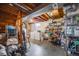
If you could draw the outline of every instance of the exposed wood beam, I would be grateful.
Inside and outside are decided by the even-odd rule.
[[[30,7],[32,10],[36,7],[34,3],[27,3],[26,5]]]
[[[11,25],[15,25],[15,22],[14,22],[10,20],[8,21],[0,22],[0,26],[4,26],[8,24]]]
[[[41,14],[40,18],[41,18],[46,21],[48,20],[43,16]]]
[[[30,3],[30,5],[34,8],[37,6],[33,3]]]
[[[36,7],[26,15],[25,16],[25,17],[33,13],[34,12],[35,12],[43,8],[48,5],[50,4],[42,4]]]
[[[42,21],[46,21],[40,16],[38,17],[40,17]]]
[[[22,47],[22,23],[23,25],[22,20],[22,12],[20,10],[17,15],[16,26],[16,27],[18,31],[18,36],[19,36],[18,40],[18,44],[20,44],[19,48],[20,47]]]
[[[4,16],[8,18],[12,18],[11,17],[13,18],[16,18],[16,15],[12,14],[2,10],[0,10],[0,15]],[[7,17],[8,15],[9,17]]]
[[[42,4],[40,5],[31,11],[30,10],[29,14],[26,15],[28,15],[33,13],[34,12],[39,10],[48,5],[49,4]]]
[[[25,7],[25,9],[26,7],[28,12],[34,9],[32,9],[32,8],[25,4],[19,4]]]
[[[31,11],[27,11],[28,9],[19,4],[12,4],[17,8],[19,8],[17,9],[27,14],[26,15],[26,16],[42,8],[48,5],[49,4],[42,4],[38,6],[32,10]]]
[[[48,18],[44,13],[42,16],[47,19],[48,19]]]
[[[17,11],[21,11],[25,13],[27,14],[25,15],[29,14],[29,13],[28,9],[19,4],[15,3],[13,3],[13,7],[14,6],[19,10]]]
[[[17,15],[17,10],[13,7],[15,6],[10,6],[9,4],[5,4],[0,6],[0,10],[11,14],[13,15]]]
[[[50,17],[47,13],[43,14],[49,19]]]
[[[34,17],[33,19],[39,22],[45,21],[41,18],[40,17],[39,15],[38,17]]]
[[[15,21],[16,20],[16,16],[6,12],[0,10],[0,17],[1,15],[0,21],[3,21],[7,19],[11,19]]]
[[[42,21],[43,23],[44,20],[39,16],[38,16],[41,22]]]

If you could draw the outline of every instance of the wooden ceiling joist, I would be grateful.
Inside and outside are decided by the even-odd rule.
[[[25,5],[30,7],[28,8],[31,8],[32,11],[35,7],[36,9],[36,5],[32,3],[28,4],[30,3],[28,3]]]
[[[50,17],[47,13],[43,14],[49,19]]]
[[[42,15],[40,16],[42,16],[47,19],[46,20],[49,18],[44,14]]]
[[[34,10],[31,8],[31,7],[25,4],[19,4],[25,7],[25,9],[26,7],[28,11]]]
[[[29,13],[28,9],[23,6],[19,4],[15,4],[14,2],[13,6],[14,6],[19,10],[17,11],[21,11],[27,15],[28,13],[29,15]]]
[[[8,5],[10,4],[5,4],[0,6],[0,10],[11,14],[16,15],[17,15],[17,9],[13,6]]]
[[[39,10],[48,5],[49,4],[40,4],[40,5],[35,7],[32,11],[28,12],[30,13],[26,15],[28,15],[34,12]]]
[[[16,16],[8,14],[4,12],[1,12],[0,10],[0,17],[1,15],[0,22],[1,22],[5,20],[10,19],[15,21],[16,20]]]
[[[43,16],[41,16],[39,17],[45,21],[48,20]]]
[[[26,16],[33,13],[34,12],[38,11],[38,10],[43,8],[44,7],[48,5],[49,4],[42,4],[38,3],[40,4],[36,3],[38,4],[28,3],[23,3],[25,4],[21,3],[23,4],[17,3],[3,3],[5,4],[0,4],[0,26],[1,24],[5,25],[10,24],[15,25],[15,22],[17,18],[18,11],[21,11],[22,13],[22,17]],[[47,17],[43,16],[39,16],[37,17],[41,20],[39,21],[43,21],[47,20],[48,17],[46,16]]]

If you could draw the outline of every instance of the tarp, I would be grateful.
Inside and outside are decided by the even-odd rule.
[[[7,28],[5,29],[15,29],[15,27],[10,25],[5,27]]]

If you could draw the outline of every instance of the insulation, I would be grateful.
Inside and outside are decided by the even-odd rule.
[[[7,56],[6,50],[5,46],[4,46],[0,44],[0,56]]]
[[[14,38],[9,38],[7,41],[7,45],[19,44],[18,43],[18,39]]]

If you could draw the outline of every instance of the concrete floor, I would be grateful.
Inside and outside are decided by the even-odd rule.
[[[39,40],[39,42],[33,42],[31,43],[31,47],[29,48],[27,53],[25,54],[28,56],[65,56],[65,52],[63,48],[59,47],[55,47],[51,44],[47,42],[42,42],[42,44]]]

